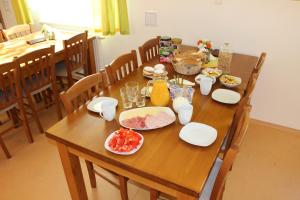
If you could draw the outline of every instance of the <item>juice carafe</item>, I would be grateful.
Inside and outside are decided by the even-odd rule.
[[[149,81],[148,84],[147,89],[152,83],[153,87],[150,96],[151,103],[155,106],[168,106],[170,99],[170,95],[168,89],[167,82],[167,78],[165,75],[161,74],[155,74],[152,81]]]

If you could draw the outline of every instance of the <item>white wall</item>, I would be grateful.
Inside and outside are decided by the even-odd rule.
[[[194,44],[199,38],[208,38],[212,40],[217,48],[224,42],[230,42],[234,51],[252,55],[258,55],[263,51],[267,52],[268,56],[255,90],[253,100],[253,106],[252,117],[257,119],[298,129],[300,129],[300,25],[300,1],[282,0],[223,0],[223,4],[216,5],[213,0],[150,0],[128,0],[131,26],[131,36],[118,36],[110,37],[102,41],[101,51],[103,55],[102,64],[108,64],[117,56],[132,49],[135,49],[146,40],[157,35],[169,35],[183,38],[185,44]],[[154,10],[158,12],[158,27],[146,27],[144,24],[144,10]]]
[[[11,1],[9,0],[0,0],[0,9],[2,13],[5,23],[5,24],[7,28],[12,26],[16,24],[16,21],[14,13],[11,5]]]

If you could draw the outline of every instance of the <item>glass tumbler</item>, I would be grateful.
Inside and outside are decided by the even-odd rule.
[[[139,90],[139,86],[138,82],[133,81],[129,81],[131,82],[128,82],[125,84],[127,95],[130,101],[132,102],[136,102],[136,97]]]

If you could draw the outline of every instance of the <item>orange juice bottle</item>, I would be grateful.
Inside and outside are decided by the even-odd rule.
[[[155,106],[168,106],[170,100],[170,96],[167,84],[167,79],[166,75],[160,74],[153,77],[153,80],[148,82],[148,89],[150,84],[153,84],[153,87],[150,96],[151,103]]]

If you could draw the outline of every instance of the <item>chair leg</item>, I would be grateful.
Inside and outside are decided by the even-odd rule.
[[[120,191],[121,197],[122,200],[128,200],[128,195],[127,184],[128,178],[127,178],[123,176],[119,176]]]
[[[54,99],[57,112],[58,118],[60,121],[62,118],[62,112],[61,112],[59,99],[58,92],[56,86],[56,85],[54,87],[54,84],[56,84],[55,82],[53,85],[52,83],[52,87]]]
[[[1,136],[0,137],[0,145],[3,150],[5,154],[8,159],[12,157],[11,156],[5,144],[4,143],[4,142]]]
[[[37,114],[34,103],[33,102],[32,97],[29,93],[27,96],[26,94],[28,101],[29,105],[31,108],[33,116],[34,117],[39,129],[41,133],[44,133],[44,131],[40,121]]]
[[[94,172],[94,168],[92,162],[85,160],[87,168],[90,181],[91,186],[92,188],[96,188],[96,177]]]
[[[33,141],[33,138],[29,125],[27,117],[25,111],[24,105],[22,101],[22,99],[20,103],[19,101],[20,113],[22,119],[23,125],[25,128],[25,132],[27,139],[29,143],[33,143],[34,139]]]
[[[150,200],[157,200],[159,196],[159,192],[157,190],[151,189],[150,190]]]

